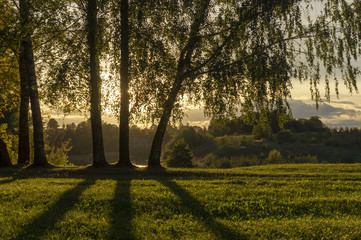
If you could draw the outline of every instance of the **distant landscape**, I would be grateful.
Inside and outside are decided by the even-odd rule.
[[[314,116],[308,119],[290,119],[285,124],[283,129],[280,128],[277,118],[273,118],[272,124],[264,126],[248,124],[239,117],[232,120],[212,120],[208,129],[195,126],[189,126],[169,127],[164,140],[162,162],[166,163],[167,157],[177,141],[183,138],[193,154],[193,167],[206,168],[227,168],[258,165],[288,163],[361,163],[361,130],[357,128],[327,128],[318,117]],[[90,122],[83,122],[77,125],[72,124],[61,127],[53,118],[47,125],[45,132],[48,149],[48,154],[53,153],[54,164],[72,164],[76,166],[83,166],[92,164],[91,135]],[[137,165],[147,165],[147,160],[155,128],[143,129],[133,125],[130,129],[130,146],[131,160]],[[119,160],[118,147],[119,128],[115,125],[103,123],[103,131],[105,136],[104,144],[107,160],[113,164]],[[64,154],[63,159],[60,154]]]

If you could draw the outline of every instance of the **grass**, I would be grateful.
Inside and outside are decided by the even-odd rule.
[[[186,169],[148,170],[143,169],[127,170],[109,168],[101,169],[84,168],[26,169],[0,169],[0,239],[322,239],[361,239],[361,164],[346,165],[316,165],[272,165],[223,170]]]

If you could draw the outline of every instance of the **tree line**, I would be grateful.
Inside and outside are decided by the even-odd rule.
[[[206,115],[217,118],[233,116],[238,112],[244,113],[250,118],[259,118],[264,123],[269,123],[273,112],[282,120],[290,114],[288,103],[293,78],[310,82],[311,97],[318,103],[322,100],[318,86],[322,79],[326,86],[326,100],[330,95],[329,79],[335,79],[337,92],[338,80],[342,79],[351,91],[357,90],[356,81],[359,71],[356,65],[359,52],[361,31],[359,24],[361,5],[359,1],[331,0],[324,1],[298,0],[247,1],[215,0],[174,1],[120,0],[67,0],[55,1],[23,0],[15,1],[5,0],[0,2],[0,74],[1,82],[0,117],[4,117],[6,112],[16,109],[19,113],[18,140],[18,164],[30,163],[29,122],[28,116],[31,109],[31,117],[33,141],[33,166],[47,166],[48,162],[44,148],[44,135],[41,102],[67,113],[75,111],[90,112],[92,138],[93,166],[108,166],[105,156],[102,123],[102,110],[109,107],[119,119],[119,159],[117,166],[132,167],[129,151],[129,127],[132,122],[139,121],[155,124],[156,128],[148,160],[148,167],[160,167],[162,146],[168,124],[181,120],[186,105],[202,104]],[[5,152],[4,144],[1,139],[1,160],[3,165],[10,165]],[[108,86],[110,93],[104,95],[104,86]],[[323,9],[314,16],[314,8]],[[106,104],[107,100],[112,100],[115,104]]]
[[[328,162],[338,161],[343,162],[354,162],[358,157],[361,140],[360,128],[329,128],[325,126],[318,116],[313,116],[308,119],[289,119],[284,125],[283,129],[280,128],[275,115],[273,119],[274,124],[261,129],[257,123],[246,123],[243,116],[231,119],[212,119],[208,128],[203,128],[195,126],[181,125],[177,127],[168,127],[162,147],[161,162],[167,166],[180,167],[200,166],[207,167],[201,164],[204,158],[213,163],[209,166],[216,166],[217,159],[211,157],[225,158],[223,157],[233,158],[232,165],[237,166],[244,164],[260,164],[259,159],[267,157],[268,152],[277,150],[279,154],[285,154],[289,162],[315,161],[316,160]],[[68,124],[61,127],[55,119],[50,119],[45,129],[45,149],[51,163],[64,165],[68,163],[78,165],[87,165],[91,163],[87,158],[91,153],[91,124],[89,120],[77,124]],[[129,130],[130,148],[130,154],[132,162],[137,164],[146,165],[153,138],[156,130],[156,126],[148,128],[140,128],[133,124]],[[119,130],[118,126],[111,124],[103,123],[104,143],[104,149],[108,157],[108,161],[113,162],[117,155]],[[289,144],[297,144],[298,151],[290,155]],[[328,147],[333,147],[332,151],[327,150]],[[324,155],[324,151],[328,151],[329,155]],[[263,159],[262,164],[268,163]],[[356,155],[350,156],[353,151]],[[271,163],[277,163],[273,159]],[[312,154],[312,158],[307,156]]]

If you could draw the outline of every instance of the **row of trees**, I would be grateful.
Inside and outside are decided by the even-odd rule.
[[[19,124],[19,163],[29,163],[29,150],[28,107],[30,98],[34,138],[34,166],[44,166],[48,164],[44,150],[43,129],[38,86],[42,90],[44,102],[68,112],[89,109],[92,129],[93,155],[93,166],[107,165],[104,153],[101,118],[102,108],[102,85],[114,89],[112,83],[120,81],[120,100],[113,99],[117,106],[108,105],[110,109],[114,108],[120,119],[119,166],[132,167],[129,155],[129,121],[133,119],[157,125],[148,161],[149,167],[159,167],[163,139],[169,122],[182,119],[184,105],[203,103],[206,115],[218,118],[231,116],[240,111],[251,117],[255,111],[259,113],[258,118],[262,121],[270,121],[269,113],[275,110],[280,120],[288,114],[287,98],[290,98],[291,78],[310,82],[312,96],[318,103],[321,99],[318,87],[322,75],[326,84],[326,98],[329,98],[329,78],[343,79],[351,91],[356,88],[356,78],[359,72],[354,65],[357,61],[361,28],[359,24],[361,5],[360,1],[330,0],[317,2],[309,0],[274,0],[270,1],[256,0],[210,0],[178,1],[115,0],[65,0],[57,1],[21,0],[17,1],[3,0],[0,6],[0,37],[1,78],[5,87],[1,88],[1,110],[11,108],[15,98],[19,100],[20,119]],[[313,6],[323,10],[314,15]],[[102,79],[102,73],[109,77]],[[15,91],[20,84],[20,92]]]
[[[245,120],[244,116],[234,118],[230,119],[212,119],[208,129],[208,133],[214,136],[237,135],[245,134],[249,134],[253,133],[255,128],[262,123],[256,121],[252,123]],[[304,118],[296,119],[290,117],[283,122],[283,129],[287,129],[293,132],[313,132],[322,131],[325,129],[325,125],[324,125],[318,116],[313,116],[308,119],[302,119]],[[281,131],[280,124],[278,117],[274,114],[270,114],[269,125],[265,126],[270,130],[271,133],[277,133]]]

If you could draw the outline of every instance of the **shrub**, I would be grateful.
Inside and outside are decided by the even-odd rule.
[[[166,161],[166,165],[169,167],[173,167],[177,168],[178,167],[185,168],[189,168],[193,167],[193,165],[192,160],[193,156],[188,144],[187,144],[183,138],[182,138],[178,140],[170,151]]]
[[[225,146],[230,144],[231,142],[231,137],[227,136],[222,136],[224,137],[220,137],[218,141],[219,145],[221,146]]]
[[[45,132],[45,143],[44,147],[49,163],[50,163],[54,165],[61,166],[68,165],[69,163],[68,158],[68,154],[72,147],[70,146],[71,144],[70,140],[65,140],[59,143],[55,143],[50,141],[50,137],[48,132]]]
[[[54,165],[61,166],[67,165],[69,164],[68,159],[68,153],[71,149],[70,144],[70,140],[65,141],[67,142],[62,143],[61,147],[50,146],[46,144],[45,146],[45,150],[47,153],[47,158],[49,162],[50,163]]]
[[[252,135],[253,135],[255,139],[270,139],[272,135],[272,131],[271,127],[268,124],[260,123],[255,126],[254,127],[252,131]]]
[[[229,158],[227,157],[222,157],[218,158],[213,154],[208,154],[205,159],[205,163],[207,167],[212,168],[229,168],[240,167],[249,166],[260,165],[261,161],[260,160],[257,156],[233,156]]]
[[[205,163],[207,167],[212,168],[231,168],[231,161],[226,157],[218,158],[213,154],[208,154],[205,158]]]
[[[283,129],[278,133],[277,138],[278,142],[282,143],[285,142],[292,142],[293,140],[293,135],[291,131],[292,130],[287,129]]]
[[[308,155],[304,155],[296,156],[292,158],[290,158],[290,162],[295,163],[317,163],[318,161],[317,156],[311,156],[309,153]]]
[[[267,158],[267,163],[283,163],[285,162],[283,157],[279,150],[274,149],[270,151]]]
[[[259,158],[255,155],[251,156],[233,156],[230,158],[231,166],[234,167],[240,167],[249,166],[260,165],[261,162]]]

